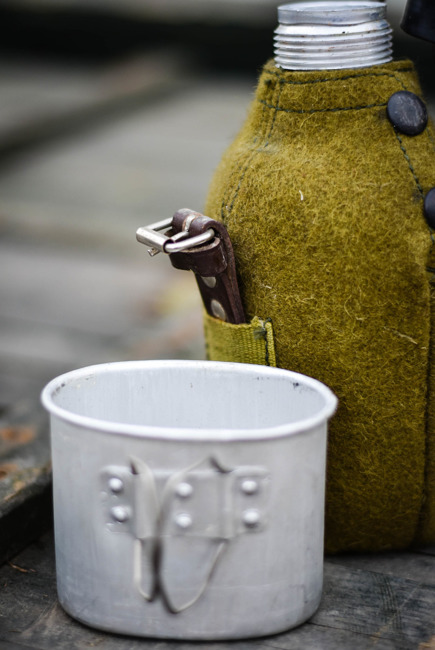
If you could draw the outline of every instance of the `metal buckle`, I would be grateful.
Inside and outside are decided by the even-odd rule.
[[[189,227],[195,216],[192,215],[186,219],[186,225],[184,230],[170,237],[164,233],[160,232],[171,227],[172,223],[172,218],[165,219],[145,227],[140,227],[136,232],[136,237],[137,241],[151,247],[147,250],[150,256],[154,256],[161,252],[168,254],[174,253],[186,250],[205,243],[209,241],[215,237],[215,230],[209,229],[200,235],[189,237]]]

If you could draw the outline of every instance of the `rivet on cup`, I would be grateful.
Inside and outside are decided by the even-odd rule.
[[[126,522],[130,517],[130,513],[129,509],[123,506],[113,506],[110,511],[111,515],[116,522],[122,523]]]
[[[186,482],[182,482],[176,486],[176,493],[179,497],[183,498],[187,498],[191,496],[193,492],[193,488],[191,484]]]
[[[176,514],[175,521],[176,525],[180,528],[182,529],[186,529],[190,528],[193,522],[192,518],[189,514],[185,513],[181,513],[177,515]]]
[[[258,490],[258,482],[252,479],[245,479],[241,484],[241,489],[243,493],[247,495],[251,495],[257,492]]]
[[[108,484],[111,491],[112,492],[117,494],[122,492],[124,487],[123,481],[118,477],[114,476],[109,479]]]
[[[258,510],[254,509],[248,509],[243,512],[242,519],[245,526],[252,528],[257,526],[260,522],[260,514]]]

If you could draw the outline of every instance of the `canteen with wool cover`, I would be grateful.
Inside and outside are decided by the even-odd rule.
[[[247,323],[237,325],[217,306],[204,317],[208,358],[274,365],[315,377],[330,386],[339,398],[340,407],[330,429],[326,505],[326,551],[399,549],[435,541],[435,253],[433,244],[435,223],[435,138],[413,64],[408,60],[391,60],[391,30],[385,18],[385,2],[353,1],[345,2],[303,2],[280,6],[275,59],[264,65],[247,120],[215,172],[204,213],[225,225],[233,245],[240,292]],[[411,1],[405,24],[409,31],[426,30],[422,37],[435,39],[433,7],[428,21],[416,21]]]

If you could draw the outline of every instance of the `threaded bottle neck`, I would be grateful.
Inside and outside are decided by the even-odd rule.
[[[275,32],[275,62],[277,67],[289,70],[311,70],[357,68],[386,63],[392,60],[392,30],[386,19],[386,3],[373,0],[314,0],[281,5],[278,9],[279,24]]]

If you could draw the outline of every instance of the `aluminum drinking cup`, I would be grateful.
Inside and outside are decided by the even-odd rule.
[[[114,362],[73,371],[51,381],[43,391],[42,402],[51,415],[57,579],[59,599],[65,610],[78,620],[102,630],[151,637],[212,640],[255,637],[284,631],[307,620],[319,605],[322,588],[325,469],[327,422],[336,408],[337,399],[328,388],[316,380],[285,370],[253,365],[199,361],[164,361]]]

